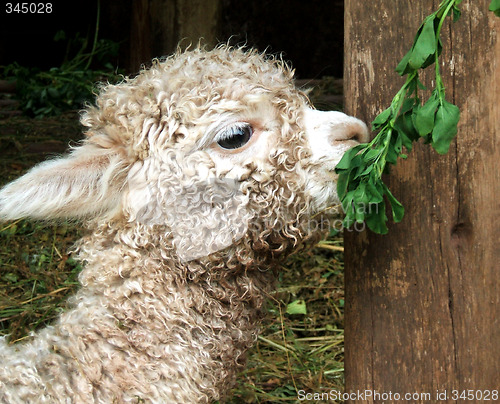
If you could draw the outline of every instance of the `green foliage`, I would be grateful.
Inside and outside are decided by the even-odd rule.
[[[52,68],[47,71],[43,71],[37,68],[27,68],[15,63],[2,67],[0,71],[2,76],[17,81],[17,92],[23,111],[29,115],[38,117],[45,116],[57,115],[66,110],[82,108],[83,103],[93,99],[94,82],[105,80],[113,82],[120,79],[109,60],[118,53],[118,44],[108,40],[96,38],[90,49],[89,41],[85,38],[77,36],[67,42],[67,55],[61,66]],[[54,37],[56,41],[65,39],[65,32],[60,32]],[[68,54],[76,53],[69,59]],[[98,68],[90,69],[91,65]]]
[[[412,148],[412,143],[422,138],[440,154],[447,154],[451,142],[457,133],[457,126],[460,116],[458,107],[447,101],[445,95],[445,89],[439,69],[439,60],[442,50],[440,32],[445,19],[450,15],[454,22],[460,18],[461,12],[458,7],[462,0],[444,0],[435,12],[426,17],[418,30],[411,48],[397,66],[396,71],[402,76],[407,76],[406,82],[393,98],[391,105],[377,116],[372,123],[372,130],[379,131],[370,143],[359,145],[347,152],[336,167],[339,176],[337,188],[345,214],[344,225],[347,229],[355,222],[365,222],[372,231],[381,234],[387,234],[386,200],[390,203],[394,222],[400,222],[404,214],[404,208],[382,181],[381,176],[389,171],[390,164],[395,165],[398,159],[407,157],[403,152],[403,147],[409,152]],[[419,79],[419,71],[435,64],[435,87],[429,99],[422,104],[418,91],[425,88]],[[500,9],[500,0],[492,0],[490,8],[497,16]]]
[[[287,305],[286,312],[286,313],[291,315],[296,314],[301,314],[305,315],[307,314],[307,310],[306,303],[304,300],[295,300]]]
[[[490,7],[489,5],[489,10],[494,12],[496,16],[500,17],[500,0],[491,0]]]

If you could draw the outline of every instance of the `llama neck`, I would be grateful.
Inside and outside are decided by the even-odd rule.
[[[0,374],[0,402],[6,397],[12,402],[65,402],[67,397],[73,397],[76,402],[135,402],[143,400],[154,402],[207,403],[222,399],[245,360],[245,352],[256,340],[262,313],[261,308],[267,292],[273,287],[273,271],[262,271],[247,264],[239,269],[234,263],[212,265],[196,262],[183,264],[168,255],[169,248],[161,250],[159,242],[150,250],[151,243],[129,245],[115,238],[96,237],[87,239],[91,248],[85,248],[85,240],[80,247],[80,258],[87,262],[81,276],[82,288],[72,299],[73,309],[64,313],[55,325],[42,331],[33,342],[15,350],[0,343],[0,358],[8,358]],[[26,373],[13,371],[23,365]]]
[[[193,396],[207,397],[207,401],[220,399],[219,391],[226,391],[228,384],[233,381],[238,369],[245,363],[245,351],[255,343],[262,314],[261,308],[267,293],[272,286],[273,270],[265,272],[251,268],[236,270],[220,264],[208,271],[206,266],[197,262],[182,264],[170,258],[154,257],[135,248],[126,252],[123,243],[117,251],[112,248],[93,258],[86,267],[81,277],[84,287],[75,298],[76,305],[82,307],[90,300],[89,294],[100,296],[100,305],[106,305],[112,324],[108,324],[109,330],[104,330],[100,322],[98,332],[107,340],[119,341],[120,349],[132,352],[131,358],[149,369],[158,369],[162,388],[168,389],[176,379],[188,380],[194,391],[188,393],[179,391],[175,394],[184,394],[192,400]],[[136,369],[122,388],[144,388],[142,377]],[[137,384],[129,381],[137,379]]]

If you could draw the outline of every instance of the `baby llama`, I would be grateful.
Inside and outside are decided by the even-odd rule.
[[[54,324],[37,333],[29,343],[10,345],[0,339],[0,403],[208,403],[225,398],[245,360],[245,353],[257,339],[264,298],[273,288],[277,264],[291,253],[315,244],[324,233],[322,212],[337,203],[335,166],[346,150],[369,136],[363,122],[339,112],[314,111],[305,94],[294,86],[292,70],[278,58],[223,45],[209,51],[198,49],[177,53],[119,84],[103,86],[95,104],[84,111],[81,120],[86,129],[85,140],[66,156],[43,163],[0,190],[0,220],[28,217],[42,220],[79,219],[90,231],[75,247],[77,258],[85,264],[80,276],[81,288],[70,302],[70,308]]]

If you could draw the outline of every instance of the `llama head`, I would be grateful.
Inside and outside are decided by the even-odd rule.
[[[76,217],[166,229],[169,233],[178,256],[185,261],[207,256],[230,246],[276,253],[284,251],[317,233],[306,221],[331,205],[337,203],[334,168],[345,151],[368,136],[366,126],[360,121],[339,112],[321,112],[313,109],[304,93],[294,87],[292,71],[279,59],[264,56],[254,51],[245,51],[222,46],[211,51],[195,50],[177,54],[162,61],[158,61],[135,77],[120,84],[104,86],[94,105],[83,113],[82,122],[88,129],[84,143],[64,158],[43,163],[0,191],[0,218],[36,217],[41,219]]]

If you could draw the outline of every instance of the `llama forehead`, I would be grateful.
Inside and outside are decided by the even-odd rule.
[[[280,122],[293,120],[292,111],[298,111],[308,102],[304,94],[296,89],[292,80],[293,74],[281,63],[274,60],[269,60],[255,52],[247,54],[241,51],[218,50],[207,53],[199,52],[182,54],[154,66],[155,72],[144,73],[165,78],[163,83],[157,82],[157,94],[162,116],[173,116],[179,125],[175,132],[183,135],[185,142],[195,144],[199,147],[206,147],[214,137],[215,128],[221,128],[235,122],[247,122],[261,130],[270,130],[279,131]]]
[[[202,83],[207,83],[227,85],[233,89],[235,81],[251,84],[259,84],[264,87],[275,88],[282,82],[287,86],[293,77],[293,73],[286,64],[278,59],[264,55],[252,50],[246,52],[240,49],[233,49],[226,47],[222,47],[206,52],[198,49],[174,55],[161,62],[154,64],[152,69],[157,69],[160,74],[174,79],[173,83],[184,85],[192,82],[196,88],[203,87]]]
[[[117,85],[104,87],[97,99],[97,107],[88,109],[82,118],[82,123],[90,128],[88,138],[101,133],[113,139],[113,145],[123,146],[132,158],[144,159],[151,153],[167,147],[176,147],[179,136],[192,145],[207,144],[213,134],[206,131],[222,118],[226,122],[245,121],[261,127],[274,126],[276,132],[282,131],[279,127],[295,119],[294,115],[308,102],[306,96],[294,87],[293,72],[280,60],[251,51],[222,47],[208,52],[197,50],[177,54],[162,61],[156,61],[150,68],[143,71],[136,77]]]
[[[287,74],[285,69],[259,55],[248,56],[251,61],[245,61],[245,54],[238,52],[234,59],[224,60],[217,59],[207,64],[208,57],[204,57],[199,54],[195,57],[179,56],[180,61],[174,60],[161,63],[153,67],[151,71],[144,72],[146,81],[151,74],[156,87],[157,98],[162,107],[162,112],[174,109],[178,113],[186,109],[191,124],[196,118],[196,110],[201,114],[208,110],[222,113],[229,111],[236,113],[255,104],[264,102],[268,99],[288,99],[295,96],[291,73]]]

